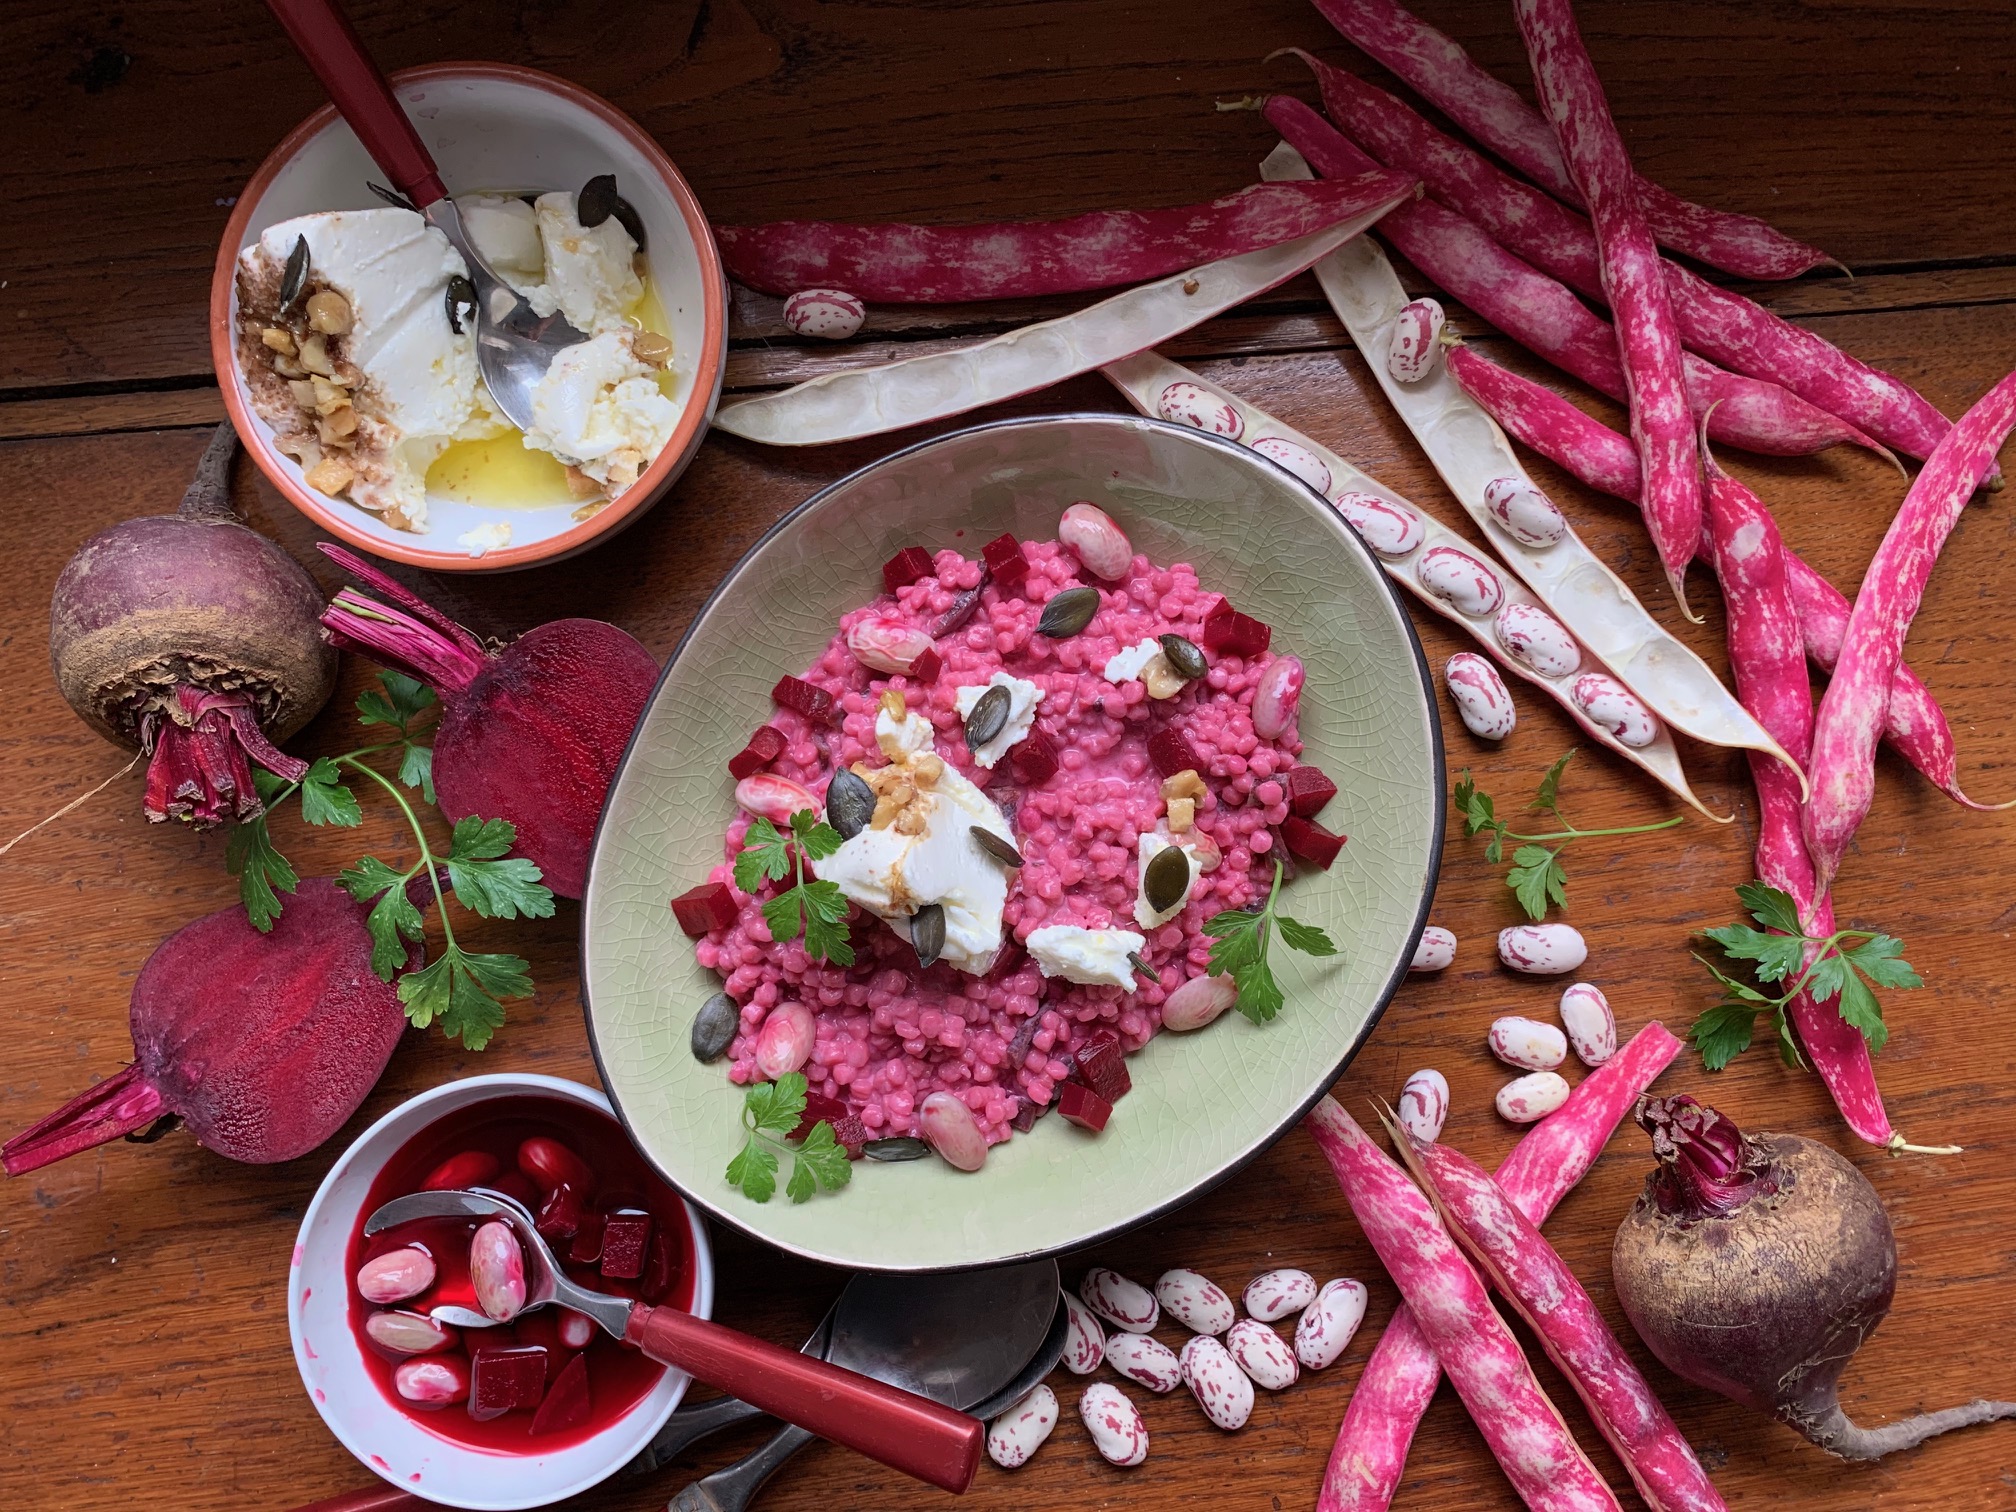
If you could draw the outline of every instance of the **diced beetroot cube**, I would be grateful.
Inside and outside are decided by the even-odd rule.
[[[601,1212],[591,1210],[584,1213],[568,1250],[568,1259],[576,1264],[591,1265],[598,1263],[601,1255],[606,1218]]]
[[[1325,870],[1329,869],[1346,842],[1346,837],[1334,833],[1312,820],[1292,814],[1282,823],[1280,831],[1284,843],[1293,856]]]
[[[1207,613],[1203,627],[1204,648],[1210,651],[1252,657],[1264,652],[1271,643],[1271,627],[1236,611],[1225,598],[1220,597]]]
[[[701,938],[713,929],[728,927],[736,920],[738,910],[728,885],[718,880],[703,883],[672,899],[670,906],[682,931],[690,937]]]
[[[572,1239],[578,1231],[586,1209],[581,1197],[571,1185],[563,1183],[549,1192],[537,1211],[536,1222],[537,1231],[550,1241]]]
[[[847,1113],[846,1105],[839,1100],[809,1089],[805,1095],[805,1108],[798,1125],[786,1138],[795,1143],[806,1137],[819,1122],[823,1121],[836,1125]]]
[[[989,570],[998,574],[1006,563],[1021,562],[1025,570],[1027,563],[1018,540],[1012,533],[1005,532],[982,546],[982,558]]]
[[[1292,769],[1282,780],[1291,814],[1307,819],[1314,818],[1338,792],[1337,786],[1318,767],[1303,765]]]
[[[544,1395],[548,1350],[535,1345],[502,1347],[486,1346],[477,1348],[473,1353],[471,1390],[467,1410],[472,1418],[485,1421],[512,1410],[538,1408]]]
[[[1004,596],[1019,597],[1023,595],[1028,575],[1027,559],[1017,556],[991,572],[991,578],[997,589]]]
[[[531,1425],[531,1433],[535,1436],[564,1430],[585,1423],[590,1416],[591,1405],[586,1356],[579,1353],[563,1368],[539,1407]]]
[[[1008,759],[1011,770],[1017,781],[1029,787],[1040,786],[1056,773],[1061,763],[1055,744],[1040,727],[1032,727],[1028,735],[1009,750]]]
[[[942,672],[943,662],[938,652],[933,648],[928,648],[915,659],[910,668],[908,675],[915,681],[921,684],[928,684],[936,682]]]
[[[860,1159],[869,1136],[864,1123],[857,1114],[849,1113],[833,1123],[836,1141],[846,1152],[850,1160]]]
[[[779,680],[772,690],[773,701],[800,714],[813,724],[823,724],[830,720],[834,707],[834,697],[827,691],[794,676],[787,675]]]
[[[613,1279],[638,1279],[642,1274],[647,1254],[652,1225],[651,1215],[647,1212],[626,1209],[608,1215],[603,1229],[600,1268],[602,1276]]]
[[[751,776],[770,765],[783,751],[787,743],[784,733],[765,723],[754,731],[743,751],[730,758],[728,765],[730,773],[738,780]]]
[[[900,588],[935,574],[935,564],[931,555],[921,547],[913,545],[905,548],[883,565],[882,574],[885,590],[893,596]]]
[[[1168,778],[1186,770],[1191,770],[1203,775],[1203,764],[1193,748],[1181,731],[1172,726],[1165,725],[1154,732],[1148,739],[1147,750],[1151,762],[1161,777]]]
[[[644,1300],[656,1304],[661,1301],[670,1288],[674,1273],[674,1249],[669,1239],[663,1232],[654,1232],[651,1242],[643,1275],[640,1279],[639,1291]]]
[[[1103,1131],[1113,1111],[1112,1104],[1088,1087],[1068,1081],[1059,1091],[1057,1109],[1062,1118],[1093,1133]]]
[[[1011,1126],[1018,1132],[1028,1133],[1035,1125],[1044,1110],[1043,1106],[1026,1097],[1019,1097],[1016,1111],[1011,1120]]]
[[[1131,1089],[1131,1077],[1125,1065],[1125,1053],[1116,1035],[1104,1030],[1094,1032],[1076,1053],[1072,1080],[1089,1088],[1108,1104],[1114,1104]]]

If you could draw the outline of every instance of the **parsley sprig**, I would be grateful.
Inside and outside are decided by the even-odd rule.
[[[345,777],[365,777],[388,792],[412,831],[418,857],[403,869],[368,855],[335,879],[358,902],[372,905],[365,921],[373,943],[372,969],[383,980],[392,981],[411,959],[409,944],[422,941],[425,921],[408,885],[425,872],[443,935],[443,951],[423,968],[399,977],[398,994],[416,1028],[439,1023],[444,1033],[474,1051],[485,1047],[504,1017],[503,1002],[532,994],[528,962],[514,954],[468,952],[458,942],[445,905],[448,892],[481,918],[550,918],[555,904],[535,862],[509,855],[516,829],[509,821],[468,816],[454,824],[446,854],[437,854],[408,794],[414,791],[433,804],[431,727],[416,728],[416,722],[436,701],[431,689],[402,673],[380,672],[378,688],[365,691],[356,702],[361,724],[389,726],[393,738],[333,757],[318,758],[296,784],[254,769],[265,813],[234,828],[227,846],[227,867],[240,878],[241,900],[254,927],[269,931],[283,910],[280,894],[296,891],[299,873],[274,844],[268,819],[290,798],[299,794],[301,816],[309,825],[354,828],[363,824],[363,810]],[[397,782],[366,758],[397,752]]]
[[[804,933],[807,955],[845,967],[856,960],[845,921],[848,901],[835,882],[806,879],[804,862],[807,855],[816,862],[833,854],[842,843],[839,833],[807,808],[791,815],[789,839],[768,819],[759,817],[750,824],[734,864],[735,885],[745,893],[756,894],[764,884],[792,876],[795,884],[764,901],[761,907],[774,942],[782,944]]]
[[[1793,899],[1783,891],[1754,880],[1735,889],[1750,916],[1762,929],[1739,923],[1703,931],[1732,962],[1749,962],[1756,982],[1777,986],[1791,984],[1776,996],[1726,973],[1704,957],[1696,956],[1723,987],[1726,998],[1698,1017],[1690,1034],[1708,1070],[1720,1070],[1752,1044],[1757,1016],[1768,1012],[1782,1060],[1803,1070],[1805,1063],[1787,1015],[1787,1005],[1804,990],[1818,1003],[1835,1002],[1839,1016],[1862,1034],[1872,1052],[1882,1050],[1889,1034],[1873,987],[1911,989],[1923,985],[1921,976],[1902,957],[1902,941],[1882,932],[1840,929],[1825,937],[1807,935]]]
[[[837,1191],[851,1180],[851,1165],[829,1122],[821,1120],[794,1146],[786,1142],[802,1120],[806,1105],[807,1079],[797,1071],[748,1089],[741,1117],[746,1137],[743,1146],[726,1168],[726,1179],[752,1201],[766,1204],[775,1192],[780,1155],[793,1161],[785,1192],[793,1203],[804,1203],[818,1190]]]
[[[1488,864],[1500,862],[1506,840],[1518,842],[1505,881],[1528,916],[1536,921],[1544,918],[1550,906],[1567,907],[1566,872],[1559,858],[1569,843],[1583,838],[1640,834],[1672,828],[1683,822],[1684,814],[1642,825],[1586,830],[1573,826],[1560,811],[1559,797],[1560,780],[1576,749],[1572,748],[1548,768],[1527,811],[1550,814],[1563,828],[1533,835],[1512,831],[1509,821],[1497,818],[1493,797],[1478,790],[1467,769],[1461,773],[1452,797],[1463,818],[1467,837],[1489,830],[1491,837],[1484,852]]]
[[[1323,929],[1300,922],[1276,911],[1282,880],[1282,865],[1277,859],[1269,894],[1262,908],[1220,911],[1204,923],[1204,931],[1215,938],[1206,962],[1209,975],[1230,975],[1235,983],[1238,1009],[1256,1024],[1271,1021],[1284,1005],[1284,994],[1275,979],[1267,957],[1275,933],[1293,950],[1315,957],[1335,956],[1339,949]]]

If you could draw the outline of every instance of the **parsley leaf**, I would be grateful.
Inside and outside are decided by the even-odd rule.
[[[1208,974],[1230,976],[1235,984],[1237,1007],[1254,1023],[1266,1023],[1278,1015],[1286,1000],[1268,962],[1268,949],[1275,929],[1289,948],[1316,957],[1336,956],[1338,948],[1325,931],[1276,913],[1283,868],[1276,861],[1272,886],[1264,905],[1256,909],[1224,910],[1205,921],[1203,931],[1215,939],[1207,959]]]
[[[516,955],[471,953],[451,943],[434,962],[399,979],[398,994],[413,1025],[424,1029],[438,1020],[448,1038],[459,1038],[468,1050],[482,1050],[505,1018],[502,1001],[530,996],[533,988],[526,961]]]
[[[788,845],[769,819],[758,817],[752,821],[745,833],[743,850],[737,855],[734,865],[734,878],[737,888],[746,893],[757,893],[765,881],[780,881],[788,874],[791,865]]]
[[[1721,1071],[1735,1058],[1749,1048],[1754,1038],[1755,1019],[1761,1010],[1758,1005],[1742,1002],[1725,1002],[1716,1005],[1697,1018],[1690,1031],[1690,1038],[1701,1054],[1705,1068],[1711,1071]]]
[[[1759,881],[1751,881],[1737,887],[1738,896],[1751,916],[1767,930],[1796,936],[1804,933],[1795,901],[1785,892]]]
[[[785,1193],[794,1204],[809,1200],[818,1190],[836,1191],[851,1181],[851,1165],[830,1123],[821,1119],[795,1147],[787,1143],[803,1118],[807,1100],[807,1078],[796,1072],[781,1076],[775,1083],[759,1083],[748,1088],[741,1116],[746,1141],[725,1170],[726,1179],[752,1201],[765,1203],[774,1195],[780,1155],[789,1155],[793,1162]]]
[[[506,820],[466,816],[455,824],[446,865],[450,883],[458,899],[483,918],[551,918],[555,906],[552,892],[541,884],[542,870],[528,858],[506,856],[516,837],[515,827]]]
[[[414,718],[437,702],[435,692],[425,684],[407,675],[391,671],[380,671],[377,678],[382,690],[368,688],[356,700],[360,723],[367,726],[381,724],[392,726],[404,732]]]
[[[1558,859],[1558,852],[1539,845],[1520,846],[1513,855],[1514,866],[1508,871],[1506,881],[1529,918],[1542,919],[1550,905],[1566,907],[1565,872]]]
[[[377,858],[368,856],[338,875],[337,882],[360,904],[377,899],[365,921],[373,942],[372,969],[381,980],[390,981],[410,957],[405,943],[421,941],[425,923],[419,908],[407,897],[406,884],[418,867],[402,874]]]
[[[342,783],[337,765],[332,759],[325,757],[312,762],[299,787],[304,821],[315,826],[333,825],[343,827],[355,827],[362,824],[362,812],[355,794]]]
[[[832,855],[843,842],[837,832],[809,809],[796,811],[790,818],[791,839],[787,840],[769,819],[757,817],[745,832],[744,847],[734,861],[736,887],[753,895],[765,884],[794,876],[795,885],[762,902],[761,908],[774,942],[781,945],[804,934],[808,956],[845,967],[855,961],[846,926],[847,899],[834,882],[805,879],[805,857],[817,861]]]
[[[1758,978],[1767,982],[1778,982],[1799,969],[1804,962],[1804,934],[1767,934],[1742,925],[1729,925],[1702,931],[1708,938],[1715,941],[1731,959],[1754,961]]]
[[[226,844],[226,870],[240,878],[240,898],[251,924],[262,933],[270,931],[283,909],[277,893],[294,893],[300,880],[292,864],[274,847],[265,814],[235,825]]]
[[[1912,990],[1923,985],[1923,979],[1909,964],[1901,959],[1902,941],[1886,934],[1875,934],[1862,944],[1844,952],[1847,959],[1877,986]]]
[[[1561,779],[1576,750],[1572,746],[1545,773],[1538,787],[1535,798],[1529,806],[1529,811],[1544,812],[1559,816],[1558,792]]]
[[[752,1138],[745,1143],[729,1164],[725,1174],[730,1184],[738,1188],[750,1199],[758,1203],[767,1203],[775,1192],[778,1161],[771,1149]]]
[[[431,805],[437,802],[433,778],[433,751],[431,746],[408,742],[403,747],[397,779],[407,787],[419,789],[425,802]]]
[[[837,1191],[851,1180],[852,1167],[830,1123],[823,1120],[814,1125],[797,1149],[793,1172],[786,1193],[795,1204],[809,1200],[815,1190]]]

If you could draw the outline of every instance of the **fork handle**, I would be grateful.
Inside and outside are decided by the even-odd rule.
[[[284,26],[294,44],[366,150],[396,188],[420,210],[446,196],[445,188],[431,155],[349,21],[334,0],[267,0],[268,7]]]
[[[816,1436],[799,1427],[787,1424],[762,1446],[748,1456],[683,1488],[667,1505],[666,1512],[746,1512],[763,1485],[798,1450],[816,1441]]]
[[[680,1369],[788,1422],[955,1494],[965,1492],[976,1474],[985,1427],[976,1419],[921,1396],[797,1352],[761,1341],[671,1307],[648,1308],[640,1304],[633,1308],[623,1337],[651,1358]]]

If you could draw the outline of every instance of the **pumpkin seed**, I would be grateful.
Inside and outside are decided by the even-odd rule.
[[[921,965],[927,967],[935,963],[943,952],[945,941],[945,919],[943,905],[932,903],[921,907],[912,918],[910,925],[912,941]]]
[[[1142,880],[1143,895],[1150,909],[1157,914],[1165,913],[1177,907],[1183,899],[1191,883],[1190,857],[1181,847],[1172,845],[1161,850],[1150,860]]]
[[[1047,602],[1037,624],[1036,633],[1052,639],[1070,638],[1083,631],[1100,608],[1100,591],[1087,585],[1059,592]]]
[[[1161,981],[1159,973],[1153,969],[1138,952],[1129,952],[1127,958],[1136,972],[1147,977],[1151,981],[1159,985]]]
[[[284,314],[298,301],[304,291],[309,270],[310,250],[305,235],[299,235],[286,263],[279,292],[278,312]]]
[[[732,1042],[739,1026],[739,1011],[733,1000],[724,993],[716,993],[702,1004],[692,1023],[690,1034],[691,1048],[696,1060],[709,1064],[724,1054]]]
[[[839,768],[830,781],[826,795],[826,810],[828,822],[843,840],[850,840],[870,823],[877,804],[876,796],[865,780],[848,768]]]
[[[389,205],[418,214],[417,208],[409,198],[381,184],[367,180],[367,189]]]
[[[905,1137],[893,1137],[867,1142],[863,1147],[863,1154],[867,1159],[883,1162],[900,1162],[920,1159],[931,1153],[930,1146],[920,1139]]]
[[[976,751],[1001,733],[1008,721],[1011,707],[1011,696],[1007,686],[995,685],[982,694],[967,716],[964,727],[966,741],[969,751]]]
[[[576,219],[581,226],[590,230],[602,224],[614,213],[618,198],[615,175],[603,174],[589,179],[576,196]]]
[[[455,275],[450,278],[446,287],[444,300],[448,322],[454,335],[464,334],[464,320],[474,316],[476,309],[476,291],[472,282],[463,275]]]
[[[1204,677],[1209,667],[1203,653],[1194,643],[1179,635],[1168,633],[1158,637],[1164,658],[1175,672],[1187,681]]]
[[[1011,868],[1021,868],[1025,864],[1022,856],[1015,846],[997,834],[979,826],[974,826],[968,832],[980,849],[992,858]]]

